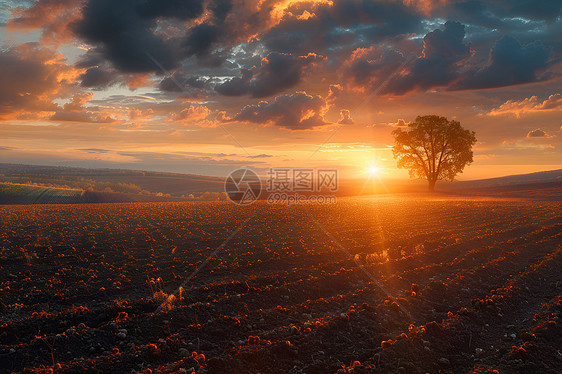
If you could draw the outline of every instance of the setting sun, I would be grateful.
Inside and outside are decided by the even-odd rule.
[[[370,177],[375,177],[379,176],[381,172],[381,168],[379,166],[375,165],[370,165],[365,172]]]
[[[377,176],[379,175],[381,171],[380,167],[379,167],[375,165],[371,165],[367,170],[367,174],[372,177]]]

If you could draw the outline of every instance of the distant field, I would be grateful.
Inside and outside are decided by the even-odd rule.
[[[99,191],[85,191],[80,189],[76,189],[56,187],[48,187],[32,185],[8,183],[0,183],[0,205],[18,205],[41,204],[73,204],[96,203],[112,203],[135,202],[166,201],[180,201],[185,199],[170,197],[162,197],[155,195],[149,195],[126,193],[107,192]]]
[[[0,183],[0,204],[26,204],[41,203],[45,204],[50,203],[71,203],[80,202],[83,198],[85,191],[76,189],[72,189],[45,187],[20,184]]]
[[[466,373],[493,373],[484,367],[504,373],[561,373],[562,243],[561,203],[556,201],[399,197],[389,197],[343,198],[335,205],[315,206],[271,207],[261,201],[243,209],[228,203],[156,203],[2,206],[0,309],[0,371],[6,372],[105,373],[176,373],[193,368],[196,373]],[[249,218],[246,224],[223,246],[225,240]],[[205,262],[217,247],[216,256]],[[170,303],[159,309],[165,299]]]
[[[6,182],[25,183],[34,182],[41,184],[63,185],[85,189],[89,188],[97,191],[101,191],[108,187],[117,192],[138,192],[142,190],[154,193],[170,194],[177,197],[193,193],[212,192],[224,192],[224,178],[188,174],[166,173],[135,170],[109,169],[96,169],[27,165],[23,165],[0,163],[0,181]]]

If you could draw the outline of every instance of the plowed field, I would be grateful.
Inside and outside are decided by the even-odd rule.
[[[548,373],[562,373],[562,203],[553,201],[394,197],[340,199],[337,204],[320,206],[270,206],[261,201],[245,208],[228,203],[155,203],[1,206],[0,305],[0,372],[91,373],[361,373]]]

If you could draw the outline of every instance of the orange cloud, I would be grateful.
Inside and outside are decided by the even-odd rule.
[[[125,80],[129,89],[134,90],[138,88],[152,86],[153,82],[149,80],[150,76],[149,74],[143,74],[139,75],[132,75],[125,77]]]
[[[487,114],[493,116],[509,114],[512,114],[519,118],[521,114],[542,111],[558,111],[562,110],[562,94],[553,94],[543,101],[538,100],[537,96],[533,96],[519,101],[509,100],[497,108],[493,109]]]
[[[184,108],[179,112],[175,113],[171,113],[168,119],[170,121],[179,122],[185,125],[195,125],[207,127],[213,127],[214,123],[206,120],[212,112],[210,109],[205,106],[195,106],[191,105],[188,107]]]
[[[273,5],[270,13],[272,26],[278,24],[284,17],[291,16],[295,16],[300,19],[307,19],[312,17],[314,14],[308,11],[309,10],[313,11],[315,7],[321,5],[325,5],[332,6],[333,2],[329,0],[282,0]],[[299,14],[295,14],[295,10],[299,5],[303,5],[309,8],[308,10],[306,9]],[[261,2],[265,4],[265,1]]]
[[[93,98],[93,92],[80,94],[80,93],[75,94],[70,102],[63,105],[63,107],[58,109],[49,119],[52,121],[67,122],[92,123],[112,123],[116,121],[109,112],[96,112],[97,108],[86,108],[85,104]]]
[[[130,120],[140,120],[147,119],[153,117],[155,111],[151,108],[144,109],[134,108],[129,111],[128,115]]]
[[[81,15],[82,1],[70,0],[40,0],[29,7],[21,7],[15,8],[12,12],[13,18],[7,21],[7,30],[12,31],[43,29],[41,40],[42,44],[57,45],[70,42],[75,38],[69,27],[69,24],[79,19]]]
[[[351,118],[351,114],[350,111],[346,109],[342,109],[341,111],[340,109],[340,120],[337,122],[340,124],[353,124],[354,122],[355,121]]]
[[[63,55],[48,48],[41,48],[38,43],[26,43],[0,51],[0,82],[0,119],[37,118],[56,111],[59,107],[53,103],[53,99],[69,97],[76,89],[75,84],[81,71],[71,66],[67,65]]]
[[[327,98],[326,96],[326,100],[328,103],[332,103],[342,94],[343,90],[342,86],[339,84],[333,84],[329,86],[329,92]]]
[[[527,138],[550,138],[554,136],[552,136],[546,133],[546,132],[539,128],[536,129],[531,131],[527,134]]]
[[[69,112],[79,112],[83,110],[83,106],[89,101],[91,100],[93,96],[93,92],[88,92],[90,93],[79,94],[75,94],[71,101],[63,106],[63,110]]]

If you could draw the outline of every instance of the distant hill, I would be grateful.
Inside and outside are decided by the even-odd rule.
[[[495,178],[468,181],[454,182],[442,185],[439,190],[447,192],[475,195],[515,197],[524,197],[559,200],[562,199],[562,169],[517,175],[513,175]]]
[[[454,185],[463,188],[475,188],[494,187],[518,184],[540,183],[549,182],[562,182],[562,169],[554,170],[538,172],[526,174],[513,175],[501,177],[466,181],[454,182]]]
[[[18,184],[0,183],[0,205],[52,204],[66,204],[89,203],[112,203],[135,202],[152,202],[175,201],[185,201],[185,199],[174,197],[125,193],[94,191],[87,191],[76,189],[60,188]]]
[[[223,192],[224,179],[216,177],[186,174],[170,173],[120,169],[93,169],[69,167],[61,167],[26,165],[0,163],[0,182],[9,182],[14,183],[50,185],[54,187],[67,187],[88,190],[111,192],[134,193],[148,192],[155,194],[168,194],[175,197],[206,192]]]

